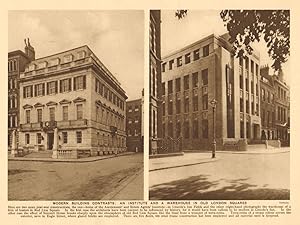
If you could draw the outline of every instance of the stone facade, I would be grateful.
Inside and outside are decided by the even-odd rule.
[[[12,130],[18,130],[19,126],[19,106],[20,100],[19,85],[20,73],[24,72],[26,66],[30,61],[34,60],[35,55],[34,48],[30,44],[28,39],[28,45],[25,39],[26,46],[25,47],[25,53],[20,50],[13,51],[8,53],[8,149],[11,149],[12,141]]]
[[[224,149],[228,145],[240,147],[247,140],[260,139],[260,130],[261,126],[259,113],[260,109],[259,92],[259,64],[260,62],[258,54],[255,52],[250,56],[238,59],[231,54],[232,49],[228,41],[228,34],[219,36],[211,35],[196,42],[167,56],[163,57],[162,68],[162,83],[163,137],[177,138],[182,137],[182,143],[183,149],[207,150],[211,147],[213,134],[213,111],[210,102],[214,99],[217,101],[215,119],[216,140],[218,149]]]
[[[160,30],[161,17],[160,10],[150,10],[150,32],[149,30],[150,38],[150,46],[149,51],[150,49],[149,58],[150,58],[149,67],[149,85],[150,83],[149,91],[150,89],[149,98],[149,132],[149,148],[150,154],[157,154],[159,147],[159,141],[161,137],[162,120],[161,103],[161,56],[160,35],[161,31]]]
[[[127,111],[126,112],[126,119],[127,145],[127,149],[128,151],[139,152],[143,152],[143,148],[142,129],[142,104],[141,99],[135,99],[137,100],[127,101],[126,106]]]
[[[76,158],[82,156],[90,156],[104,154],[115,154],[126,150],[126,136],[125,129],[126,101],[127,97],[119,82],[94,54],[87,45],[78,48],[34,60],[27,67],[20,79],[20,147],[29,151],[52,150],[54,158]]]

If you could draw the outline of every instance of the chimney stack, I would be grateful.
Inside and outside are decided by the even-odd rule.
[[[27,43],[25,38],[24,40],[25,44],[25,54],[29,57],[30,61],[36,60],[35,59],[35,51],[33,47],[31,46],[29,38],[27,38]]]

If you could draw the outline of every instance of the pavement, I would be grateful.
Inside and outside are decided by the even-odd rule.
[[[90,157],[81,158],[75,159],[59,159],[51,158],[51,156],[46,157],[45,158],[43,154],[40,156],[36,156],[36,154],[32,153],[33,157],[29,156],[32,154],[27,155],[23,157],[13,157],[10,155],[8,155],[8,160],[11,161],[28,161],[47,162],[67,162],[76,163],[91,162],[96,161],[123,156],[134,154],[136,153],[134,152],[124,152],[116,155],[115,154],[111,155],[96,156]]]
[[[31,201],[44,200],[101,200],[113,192],[112,197],[113,200],[124,200],[130,198],[134,200],[142,200],[144,196],[140,194],[144,190],[143,179],[140,174],[144,167],[144,158],[143,154],[131,154],[120,157],[114,157],[109,160],[101,160],[82,163],[31,161],[14,161],[10,160],[8,163],[8,200],[15,200],[20,201],[29,200]],[[127,196],[122,192],[128,191]],[[129,191],[127,187],[132,188]]]
[[[279,149],[253,150],[244,152],[220,151],[216,151],[216,160],[211,160],[211,152],[193,153],[186,153],[182,156],[156,159],[151,159],[149,163],[150,167],[149,180],[149,196],[151,200],[282,200],[286,200],[290,199],[290,148]]]

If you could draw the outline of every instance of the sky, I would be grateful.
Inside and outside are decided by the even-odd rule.
[[[8,20],[8,51],[20,50],[24,51],[25,44],[23,39],[30,38],[31,45],[35,48],[36,58],[40,58],[84,45],[88,45],[95,54],[100,60],[116,77],[127,94],[129,100],[140,98],[143,87],[144,75],[144,15],[143,11],[133,11],[125,10],[123,11],[9,11]]]
[[[162,56],[166,55],[197,41],[211,34],[221,35],[227,32],[227,30],[220,16],[220,11],[214,10],[189,10],[187,16],[179,21],[175,16],[175,10],[163,10],[161,13],[161,17],[162,22],[161,27],[161,50]],[[267,53],[267,49],[265,46],[265,42],[261,41],[260,43],[254,43],[253,47],[260,52],[260,62],[261,66],[268,64],[271,68],[272,62]],[[284,78],[289,85],[290,82],[290,71],[289,60],[283,66]]]

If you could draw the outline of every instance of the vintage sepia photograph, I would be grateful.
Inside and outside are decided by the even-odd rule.
[[[290,10],[183,10],[150,10],[150,49],[149,58],[150,62],[149,77],[150,112],[149,141],[149,200],[290,200],[290,194],[290,26]]]
[[[144,10],[78,11],[57,11],[37,10],[35,11],[8,11],[8,143],[8,200],[27,200],[33,201],[42,200],[144,200],[143,128],[142,120],[144,77]]]

